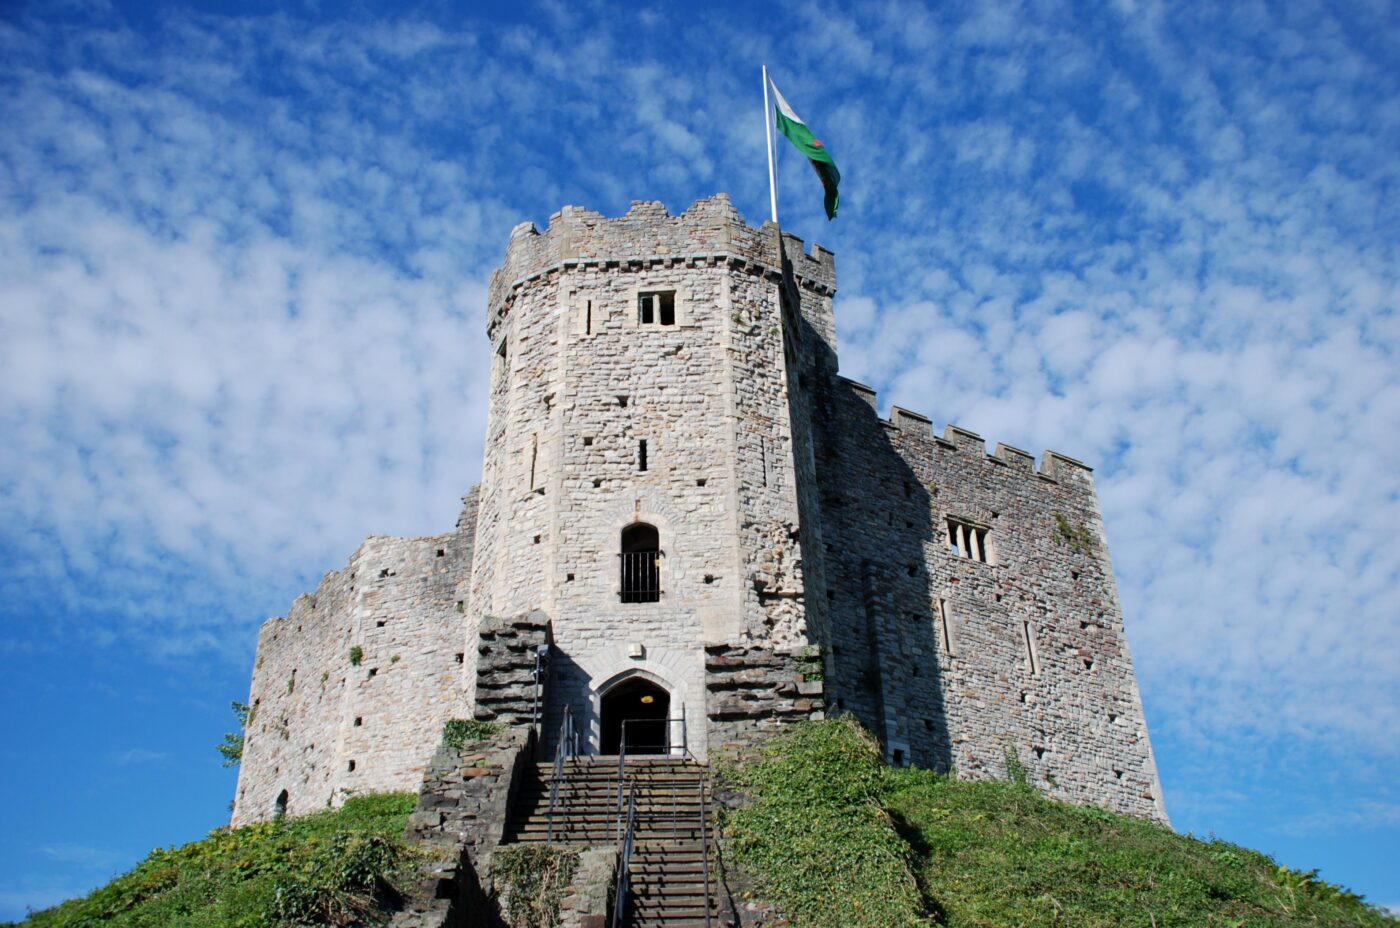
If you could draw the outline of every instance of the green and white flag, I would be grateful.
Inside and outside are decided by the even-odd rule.
[[[806,124],[794,111],[770,79],[769,84],[773,95],[775,124],[780,132],[808,159],[821,181],[825,192],[824,205],[829,220],[836,217],[838,205],[838,189],[840,174],[830,154],[820,139],[816,138]]]

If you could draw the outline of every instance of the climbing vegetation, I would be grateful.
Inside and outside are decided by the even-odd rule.
[[[494,852],[491,859],[492,878],[502,898],[504,911],[510,928],[556,928],[560,921],[560,906],[562,895],[571,883],[579,862],[577,849],[539,843],[519,843],[500,847]]]
[[[1056,524],[1056,540],[1062,544],[1066,544],[1078,553],[1086,555],[1091,554],[1093,547],[1093,537],[1088,528],[1084,523],[1075,524],[1070,522],[1068,518],[1061,513],[1055,511],[1054,516]]]
[[[238,724],[238,730],[224,734],[222,743],[216,746],[223,759],[223,767],[230,767],[238,765],[241,761],[244,746],[246,729],[250,723],[250,710],[248,705],[232,700],[231,707]]]

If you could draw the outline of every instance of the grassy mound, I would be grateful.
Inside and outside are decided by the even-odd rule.
[[[1285,928],[1289,926],[1395,926],[1400,924],[1342,888],[1280,866],[1263,854],[1219,841],[1203,842],[1145,821],[1049,800],[1023,785],[1003,782],[963,782],[919,770],[893,770],[881,765],[875,740],[851,720],[842,719],[804,724],[769,744],[760,760],[727,774],[733,785],[753,798],[751,804],[725,818],[728,856],[756,878],[759,890],[800,928],[880,928],[911,925],[943,925],[954,928]]]
[[[121,928],[279,928],[308,925],[370,925],[383,922],[397,899],[396,882],[412,876],[418,859],[402,842],[403,829],[417,797],[390,794],[352,798],[340,809],[307,816],[212,832],[206,839],[175,848],[156,850],[131,871],[87,896],[32,915],[22,924],[34,928],[86,928],[99,925]]]

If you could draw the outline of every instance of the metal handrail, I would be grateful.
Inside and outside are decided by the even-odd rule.
[[[694,760],[698,760],[688,747],[688,730],[684,703],[680,707],[680,715],[675,718],[622,720],[618,751],[618,771],[617,780],[618,784],[616,804],[616,832],[620,838],[622,826],[623,804],[627,748],[626,727],[629,721],[654,723],[661,722],[667,724],[667,736],[665,745],[668,755],[679,746],[682,757]],[[680,723],[680,745],[674,744],[669,735],[671,723]]]
[[[705,892],[704,899],[706,928],[711,928],[711,886],[709,864],[709,848],[710,848],[706,799],[705,794],[705,775],[702,771],[697,778],[702,839],[702,863]]]
[[[634,782],[629,793],[627,812],[627,823],[625,836],[620,836],[616,868],[617,878],[611,928],[623,928],[627,899],[630,892],[630,860],[635,843],[637,787]]]
[[[625,729],[626,721],[622,723],[622,731],[618,754],[618,785],[616,809],[616,827],[617,839],[621,841],[623,805],[623,795],[625,779],[625,769],[626,747]]]
[[[554,765],[550,786],[550,797],[548,815],[547,841],[553,843],[554,818],[559,799],[560,787],[565,778],[565,761],[577,754],[577,739],[572,716],[571,707],[566,706],[556,746]]]
[[[621,722],[619,753],[622,753],[627,741],[626,735],[627,725],[667,725],[665,741],[638,745],[636,747],[665,748],[666,755],[677,755],[694,760],[698,760],[688,747],[688,724],[683,704],[679,716],[653,719],[649,718],[626,719]],[[679,740],[672,739],[670,735],[672,725],[679,725]]]

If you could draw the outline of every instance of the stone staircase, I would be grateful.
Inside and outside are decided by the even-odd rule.
[[[653,755],[629,755],[625,769],[628,785],[637,785],[637,809],[634,851],[631,860],[631,900],[625,923],[629,928],[702,928],[706,925],[705,844],[701,830],[702,804],[708,809],[710,793],[706,766],[691,759]],[[616,756],[578,756],[566,760],[553,822],[553,843],[592,846],[616,846],[618,839],[618,760]],[[546,840],[550,832],[549,809],[553,763],[541,763],[527,770],[506,825],[503,843]],[[711,928],[721,927],[714,860],[709,861]]]

